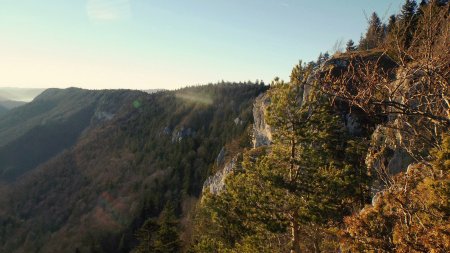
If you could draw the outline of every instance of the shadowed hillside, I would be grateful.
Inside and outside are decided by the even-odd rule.
[[[132,102],[132,98],[142,93],[131,91],[91,91],[72,88],[67,90],[51,89],[47,90],[37,97],[30,103],[12,110],[0,117],[0,179],[9,181],[42,163],[63,150],[72,146],[85,129],[98,123],[109,120],[123,104]]]

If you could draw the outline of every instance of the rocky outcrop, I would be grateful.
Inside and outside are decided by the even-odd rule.
[[[255,148],[257,147],[266,146],[270,145],[272,141],[272,134],[271,127],[267,123],[265,119],[265,114],[270,103],[269,97],[267,93],[263,93],[256,98],[253,107],[253,115],[254,119],[253,132],[253,137],[252,141]],[[224,189],[226,177],[235,169],[238,163],[238,158],[239,154],[233,157],[231,160],[227,161],[225,159],[227,152],[225,148],[222,148],[216,159],[216,167],[221,168],[220,170],[206,180],[203,185],[203,192],[209,191],[210,193],[215,194],[219,192]],[[235,125],[242,124],[242,120],[240,118],[236,118],[234,121]]]
[[[172,140],[171,138],[172,143],[180,142],[185,138],[193,135],[194,134],[194,130],[190,128],[186,128],[182,127],[178,130],[173,131],[172,136]]]
[[[99,121],[108,121],[112,119],[115,115],[115,114],[104,111],[96,111],[94,115],[94,119],[98,120]]]
[[[225,163],[225,165],[222,170],[218,171],[218,172],[211,176],[204,182],[203,187],[203,192],[207,192],[208,191],[213,194],[216,194],[223,190],[225,186],[225,181],[227,176],[232,173],[233,169],[234,170],[238,163],[238,156],[234,156],[229,162]]]
[[[267,93],[259,95],[256,99],[254,103],[253,112],[254,121],[253,128],[253,147],[257,147],[270,145],[272,141],[272,131],[270,126],[266,122],[265,118],[265,114],[270,103],[270,99]]]
[[[398,67],[398,66],[394,60],[382,51],[370,50],[372,51],[360,52],[351,52],[338,54],[334,56],[330,59],[325,62],[318,72],[322,76],[330,74],[333,76],[338,76],[350,66],[356,67],[360,66],[364,66],[369,62],[375,63],[376,62],[379,68],[385,71]]]
[[[224,162],[226,154],[227,154],[225,147],[222,147],[222,148],[218,155],[216,159],[216,165],[217,167],[221,167]]]
[[[162,133],[163,134],[167,136],[171,135],[172,131],[170,127],[167,126],[163,128]]]
[[[238,117],[236,118],[235,118],[233,122],[234,122],[236,126],[238,125],[242,125],[246,122],[242,120]]]
[[[345,119],[344,123],[347,130],[351,135],[360,135],[362,131],[362,129],[360,121],[358,117],[350,112],[345,115]]]
[[[382,126],[378,126],[371,136],[371,144],[368,151],[366,159],[366,165],[371,169],[379,173],[387,173],[391,175],[396,174],[402,171],[405,171],[410,164],[414,161],[412,157],[403,149],[401,147],[400,139],[396,129],[394,129]]]

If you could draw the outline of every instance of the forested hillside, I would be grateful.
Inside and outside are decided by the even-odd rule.
[[[139,96],[140,92],[124,91],[91,91],[72,88],[64,90],[54,89],[48,89],[29,103],[23,106],[13,109],[0,118],[0,180],[8,182],[13,180],[24,173],[49,159],[64,150],[74,145],[80,135],[88,128],[109,120],[117,113],[124,103],[131,103],[135,97]]]
[[[158,217],[162,210],[169,207],[178,218],[187,215],[201,192],[203,182],[209,174],[222,147],[234,140],[236,147],[249,145],[248,128],[252,120],[251,114],[253,99],[266,88],[262,84],[232,84],[224,83],[149,94],[141,92],[121,91],[106,91],[98,92],[75,89],[46,91],[25,108],[17,111],[17,121],[9,119],[8,124],[21,126],[24,118],[33,123],[37,115],[51,122],[57,121],[46,129],[31,130],[25,136],[40,146],[21,148],[27,152],[42,158],[41,150],[50,150],[54,138],[74,137],[75,145],[60,149],[60,153],[22,176],[15,181],[0,188],[1,252],[128,252],[138,244],[136,233],[144,221]],[[79,133],[77,124],[90,124],[78,138],[69,135],[67,131]],[[33,138],[32,133],[39,130],[39,137]],[[76,111],[71,103],[76,103],[79,107]],[[92,123],[100,118],[104,120],[97,124]],[[85,115],[86,119],[80,118],[80,114]],[[97,115],[88,121],[90,115]]]

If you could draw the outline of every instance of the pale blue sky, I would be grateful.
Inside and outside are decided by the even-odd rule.
[[[269,82],[276,76],[287,79],[293,66],[301,59],[305,61],[315,60],[320,52],[331,51],[336,40],[357,40],[367,27],[364,12],[368,15],[374,11],[387,21],[388,15],[397,12],[404,0],[179,0],[0,0],[0,86],[31,87],[63,87],[74,86],[86,88],[128,88],[139,89],[162,88],[171,89],[188,85],[209,83],[220,80],[243,81],[260,79]]]

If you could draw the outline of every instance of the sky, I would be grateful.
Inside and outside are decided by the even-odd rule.
[[[397,12],[404,1],[400,0],[206,0],[0,0],[0,87],[59,87],[79,87],[91,89],[114,89],[118,88],[137,89],[174,89],[185,86],[222,81],[248,81],[263,80],[267,83],[277,76],[287,80],[292,68],[299,60],[308,61],[315,60],[320,52],[331,51],[337,41],[358,40],[367,27],[366,17],[375,11],[386,22],[390,14]]]

